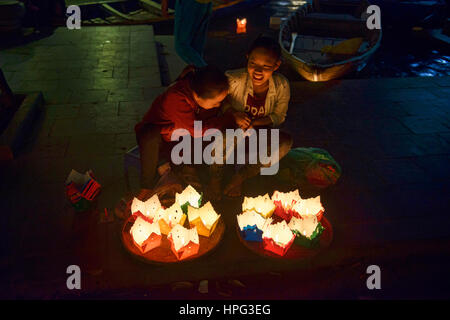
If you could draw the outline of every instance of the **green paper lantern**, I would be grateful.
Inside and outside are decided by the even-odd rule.
[[[319,222],[316,228],[312,234],[310,238],[307,237],[303,235],[298,231],[296,230],[292,230],[296,237],[295,238],[294,243],[301,246],[309,248],[313,248],[317,246],[319,244],[320,238],[321,235],[324,229],[324,228],[320,222]]]

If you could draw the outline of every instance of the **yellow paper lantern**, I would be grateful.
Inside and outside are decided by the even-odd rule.
[[[264,218],[266,219],[271,216],[274,211],[276,207],[272,200],[270,198],[268,194],[263,195],[265,196],[251,197],[244,197],[244,200],[242,206],[242,211],[244,212],[250,210],[254,210]]]
[[[213,233],[216,226],[219,220],[220,216],[215,211],[211,203],[207,202],[203,207],[197,208],[188,205],[188,216],[189,222],[191,227],[196,227],[199,235],[203,236],[208,237]]]

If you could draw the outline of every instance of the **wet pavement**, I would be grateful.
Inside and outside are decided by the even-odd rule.
[[[152,28],[147,26],[83,28],[75,33],[62,28],[47,38],[0,52],[0,64],[14,91],[42,91],[46,102],[46,111],[25,151],[15,161],[1,171],[1,244],[0,277],[2,298],[66,298],[89,297],[134,298],[182,297],[199,298],[227,298],[215,283],[237,278],[246,285],[246,289],[230,289],[234,298],[342,298],[361,299],[384,298],[448,298],[450,293],[448,271],[450,240],[448,208],[450,142],[449,77],[358,79],[337,80],[325,83],[291,81],[291,100],[285,127],[294,137],[294,146],[325,148],[342,165],[343,173],[337,184],[320,193],[326,214],[334,229],[334,239],[331,247],[314,259],[306,261],[273,261],[257,256],[241,245],[234,230],[241,199],[225,201],[216,204],[227,225],[227,231],[222,243],[210,256],[189,263],[171,266],[152,266],[134,260],[122,247],[119,237],[121,222],[99,223],[99,215],[106,207],[110,212],[127,192],[123,168],[123,157],[126,150],[136,145],[133,128],[155,97],[162,92]],[[76,213],[64,197],[64,181],[72,168],[83,171],[91,168],[104,188],[96,203],[96,210],[86,213]],[[383,290],[374,293],[365,287],[366,269],[369,264],[380,264],[383,274]],[[66,289],[66,267],[73,264],[80,265],[82,272],[82,291],[73,292]],[[246,192],[268,191],[276,187],[259,177],[245,185]],[[211,293],[207,296],[198,295],[196,286],[203,278],[210,281]],[[173,292],[171,285],[178,281],[192,281],[194,288]],[[206,52],[209,60],[218,60],[222,55],[213,55],[214,38],[210,38]],[[137,174],[131,177],[133,190],[137,191]],[[224,64],[231,63],[232,57],[224,57]]]

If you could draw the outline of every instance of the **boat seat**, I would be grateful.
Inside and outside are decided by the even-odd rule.
[[[293,54],[302,60],[306,62],[314,63],[319,64],[326,64],[331,62],[328,55],[321,52],[322,48],[329,45],[333,46],[340,42],[349,39],[347,38],[318,37],[313,36],[298,35],[296,39]],[[362,53],[368,49],[369,45],[368,41],[363,41],[357,53]]]

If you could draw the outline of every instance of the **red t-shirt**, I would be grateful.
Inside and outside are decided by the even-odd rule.
[[[229,121],[229,116],[218,116],[219,107],[209,110],[203,110],[195,101],[189,83],[189,77],[185,77],[170,87],[162,94],[156,98],[151,107],[144,116],[142,120],[134,127],[137,134],[148,124],[153,124],[161,127],[161,136],[166,141],[171,141],[170,139],[173,131],[177,129],[184,129],[188,130],[191,136],[194,137],[194,120],[202,120],[202,136],[207,129],[213,128],[222,129]]]
[[[252,120],[263,117],[265,113],[265,102],[267,93],[263,96],[259,98],[255,98],[249,94],[248,93],[247,102],[245,106],[244,111],[250,118]]]

